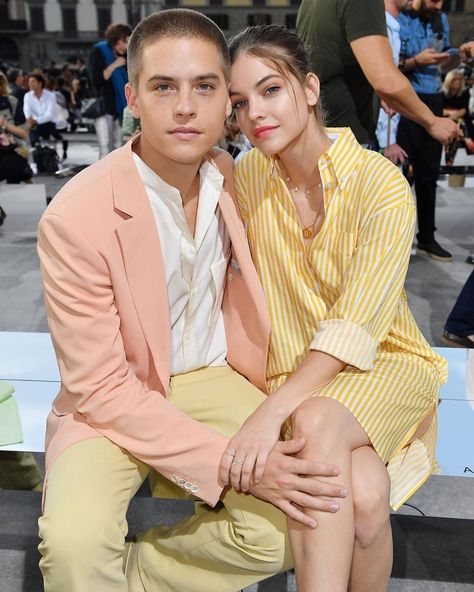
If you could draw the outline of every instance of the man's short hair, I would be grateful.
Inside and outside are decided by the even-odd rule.
[[[225,77],[228,82],[230,78],[230,60],[226,40],[221,30],[210,18],[196,11],[182,8],[178,8],[156,12],[147,17],[139,23],[132,33],[128,47],[127,56],[128,76],[133,88],[138,89],[138,80],[142,65],[142,60],[144,48],[151,43],[163,38],[197,38],[212,43],[216,48],[221,59]]]
[[[114,47],[118,42],[127,38],[132,34],[132,30],[130,26],[126,24],[118,23],[112,23],[106,28],[104,36],[106,40],[111,47]]]
[[[8,81],[10,84],[14,84],[19,76],[20,76],[20,70],[15,68],[11,68],[13,69],[8,70],[7,77]]]
[[[46,84],[46,80],[45,79],[41,74],[37,73],[30,73],[28,76],[28,78],[33,78],[37,80],[42,86],[44,88]]]

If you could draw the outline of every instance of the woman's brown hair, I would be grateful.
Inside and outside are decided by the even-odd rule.
[[[258,25],[253,27],[249,27],[231,39],[229,47],[231,63],[235,62],[240,55],[247,55],[269,61],[287,80],[289,74],[295,77],[305,87],[307,74],[312,72],[308,54],[302,41],[296,34],[281,26],[273,25]],[[319,126],[324,128],[324,113],[320,97],[313,109]]]

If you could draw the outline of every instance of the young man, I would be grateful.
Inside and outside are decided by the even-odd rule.
[[[121,126],[123,110],[127,104],[124,92],[124,87],[128,80],[126,55],[128,42],[132,31],[128,24],[115,23],[108,26],[105,32],[105,40],[95,44],[91,51],[89,61],[90,78],[95,94],[103,99],[104,114],[94,120],[99,146],[99,158],[103,157],[114,149],[121,146]]]
[[[55,198],[40,222],[38,242],[44,281],[47,312],[63,383],[48,421],[44,515],[40,521],[42,568],[46,592],[190,590],[208,592],[234,591],[290,566],[284,517],[275,505],[308,525],[309,521],[296,506],[330,509],[326,497],[343,495],[340,486],[319,482],[313,476],[337,473],[334,467],[300,461],[290,455],[305,445],[302,441],[278,444],[271,453],[262,483],[252,485],[249,495],[223,490],[218,481],[218,467],[223,454],[234,455],[227,447],[229,438],[264,399],[265,383],[265,368],[270,327],[267,306],[252,262],[233,196],[231,155],[212,149],[230,112],[228,85],[229,58],[224,36],[212,21],[193,11],[177,9],[152,14],[136,28],[130,40],[128,102],[133,115],[141,119],[142,133],[137,138],[73,179]],[[122,571],[127,506],[151,467],[181,489],[220,509],[204,511],[168,530],[156,528],[142,534],[125,555],[126,578]]]

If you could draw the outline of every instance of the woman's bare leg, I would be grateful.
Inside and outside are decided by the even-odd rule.
[[[299,456],[333,463],[340,467],[341,473],[337,477],[338,483],[345,485],[349,495],[339,502],[340,510],[333,514],[315,511],[309,511],[318,523],[317,529],[311,529],[288,519],[289,534],[294,558],[298,592],[347,592],[354,549],[354,517],[352,483],[352,450],[370,444],[367,435],[355,418],[341,403],[328,398],[314,397],[304,402],[292,415],[292,432],[294,437],[306,437],[307,444]]]
[[[390,488],[390,480],[384,463],[371,446],[364,446],[353,451],[352,456],[352,487],[354,506],[355,540],[349,584],[349,592],[385,592],[388,586],[392,567],[393,549],[389,504]]]

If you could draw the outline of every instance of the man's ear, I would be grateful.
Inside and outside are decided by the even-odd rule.
[[[306,75],[305,86],[305,92],[308,106],[313,107],[318,103],[320,95],[320,85],[318,77],[313,73],[311,72]]]
[[[140,118],[137,93],[134,87],[128,82],[125,86],[125,94],[128,106],[134,118]]]

